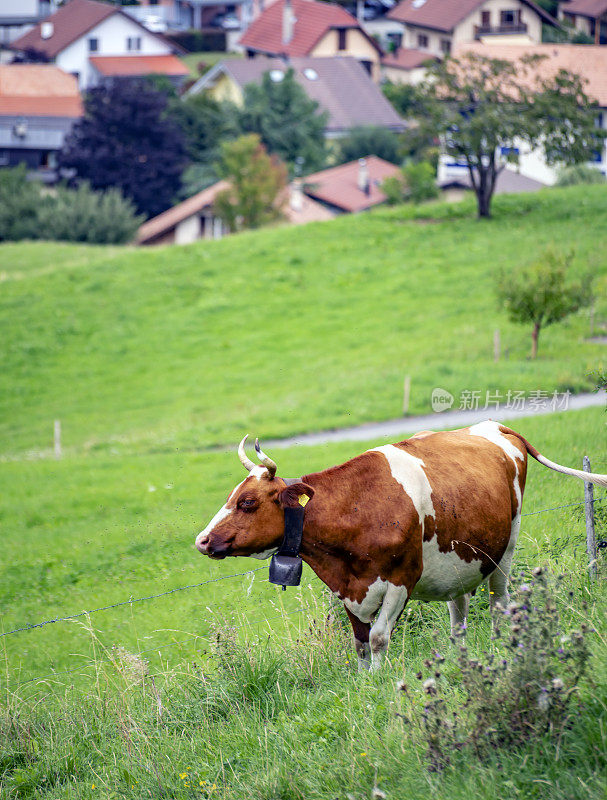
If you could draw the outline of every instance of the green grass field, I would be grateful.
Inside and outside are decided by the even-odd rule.
[[[586,342],[590,320],[582,314],[544,333],[537,363],[527,361],[528,335],[496,312],[492,289],[494,271],[533,257],[547,245],[577,248],[576,270],[591,264],[598,272],[597,325],[607,318],[603,245],[607,243],[606,196],[600,186],[498,199],[495,219],[486,224],[470,219],[471,205],[386,210],[303,229],[278,228],[188,247],[143,250],[26,243],[0,246],[0,487],[0,632],[208,581],[199,586],[0,638],[0,797],[15,798],[189,798],[339,800],[392,798],[603,800],[605,793],[607,628],[604,580],[587,581],[581,482],[556,474],[531,461],[514,576],[545,562],[567,577],[557,604],[567,630],[588,622],[592,661],[575,697],[576,714],[556,739],[547,734],[479,761],[463,750],[441,773],[428,772],[415,704],[407,710],[395,684],[402,678],[411,686],[434,648],[450,654],[444,670],[450,709],[461,703],[460,678],[449,641],[446,605],[411,603],[394,636],[386,668],[378,675],[357,675],[352,645],[319,581],[307,570],[301,587],[284,593],[267,582],[267,562],[239,558],[214,563],[193,550],[193,539],[244,474],[234,447],[245,431],[263,438],[398,415],[404,373],[413,375],[413,411],[428,411],[430,390],[438,384],[456,394],[464,389],[580,389],[590,385],[586,373],[601,364],[603,346]],[[513,425],[551,459],[574,467],[589,453],[594,471],[607,472],[605,411],[598,409],[519,420]],[[279,474],[290,477],[329,467],[383,441],[276,450]],[[486,592],[479,591],[472,604],[469,644],[473,654],[500,653],[501,643],[491,641]],[[60,461],[50,457],[52,421],[62,419],[65,453]],[[494,365],[491,339],[498,324],[509,357]],[[598,490],[599,536],[605,536],[607,492]],[[207,448],[230,443],[230,452]]]
[[[579,390],[591,386],[586,374],[604,360],[604,345],[585,341],[590,331],[588,313],[581,313],[541,335],[539,360],[529,362],[530,332],[509,322],[496,306],[493,290],[496,271],[534,259],[546,246],[577,250],[576,269],[594,268],[597,274],[596,324],[607,321],[605,246],[607,242],[607,194],[601,185],[497,199],[494,220],[480,223],[473,218],[472,204],[387,209],[300,228],[277,228],[189,246],[156,249],[102,248],[35,243],[1,245],[0,254],[1,291],[0,296],[0,454],[8,456],[49,452],[54,419],[61,419],[67,451],[154,452],[233,444],[246,429],[265,438],[397,416],[401,412],[404,374],[412,375],[411,412],[428,412],[431,390],[438,385],[458,396],[464,390]],[[493,332],[500,327],[505,357],[496,365],[493,360]]]
[[[538,514],[532,512],[582,501],[583,485],[531,462],[515,575],[543,562],[567,574],[567,590],[558,604],[572,626],[585,618],[597,629],[592,638],[591,685],[584,688],[585,715],[560,742],[555,762],[553,743],[541,740],[482,764],[458,762],[439,776],[426,772],[423,744],[403,730],[394,712],[400,702],[395,686],[400,677],[415,685],[415,675],[434,648],[449,651],[446,605],[413,603],[394,636],[388,664],[379,677],[357,675],[349,635],[326,627],[328,597],[308,570],[301,588],[284,593],[267,583],[266,569],[241,577],[2,638],[5,667],[0,689],[3,710],[0,761],[7,771],[0,784],[7,798],[171,797],[280,798],[369,798],[374,782],[391,797],[463,798],[472,791],[479,798],[503,797],[602,798],[604,790],[605,712],[606,603],[602,583],[591,587],[586,580],[582,506],[573,506]],[[2,539],[0,578],[3,630],[260,567],[251,558],[212,562],[191,549],[194,535],[222,502],[243,471],[234,453],[117,456],[96,453],[63,459],[0,463]],[[553,460],[575,465],[589,451],[595,469],[607,470],[604,411],[593,410],[518,421],[516,427]],[[364,449],[357,443],[280,451],[277,455],[281,474],[296,475],[336,463]],[[469,639],[473,653],[496,649],[489,641],[489,613],[484,592],[473,600]],[[145,684],[132,675],[132,660],[113,648],[143,655],[150,668]],[[457,703],[457,670],[450,669],[450,701]],[[164,718],[154,716],[160,695]],[[590,601],[590,612],[582,612],[583,599]]]
[[[180,57],[180,60],[187,66],[190,71],[190,77],[195,80],[199,78],[203,74],[220,61],[227,58],[236,58],[240,56],[236,53],[201,51],[197,52],[188,53]],[[206,68],[201,72],[199,68],[199,64],[205,64]]]

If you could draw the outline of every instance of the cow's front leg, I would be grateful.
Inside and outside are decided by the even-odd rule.
[[[376,619],[371,628],[369,639],[371,654],[371,670],[375,671],[380,667],[389,644],[391,634],[397,621],[404,609],[409,596],[406,586],[399,586],[389,583],[381,607]]]
[[[357,653],[359,671],[368,670],[371,664],[370,657],[369,634],[370,636],[370,623],[362,621],[357,617],[346,607],[346,611],[353,629],[356,653]]]

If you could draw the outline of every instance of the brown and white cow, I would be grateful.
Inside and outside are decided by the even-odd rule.
[[[307,495],[300,556],[344,604],[352,625],[360,667],[378,667],[387,649],[392,630],[410,598],[448,601],[452,632],[466,622],[470,593],[488,579],[492,604],[508,602],[508,577],[520,523],[528,454],[551,469],[607,487],[607,475],[597,475],[563,467],[545,458],[521,435],[491,420],[463,429],[447,432],[421,432],[402,442],[374,448],[341,465],[306,476],[289,486],[276,473],[276,464],[255,445],[261,463],[257,465],[246,457],[243,440],[237,450],[249,476],[232,491],[226,502],[196,539],[197,550],[211,557],[242,556],[265,558],[277,552],[283,537],[285,507],[295,507]]]

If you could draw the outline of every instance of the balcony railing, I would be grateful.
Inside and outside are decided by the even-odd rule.
[[[493,26],[475,26],[475,38],[478,39],[484,36],[499,35],[506,35],[520,33],[527,33],[528,27],[526,23],[520,22],[515,22],[517,23],[504,24]]]

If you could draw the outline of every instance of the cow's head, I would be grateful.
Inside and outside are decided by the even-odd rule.
[[[301,481],[287,486],[284,480],[276,476],[277,466],[260,448],[257,439],[254,447],[261,463],[257,465],[247,457],[244,446],[247,436],[245,436],[238,447],[238,454],[241,462],[249,474],[247,478],[233,489],[226,502],[196,539],[195,544],[200,552],[213,558],[224,558],[228,556],[250,556],[258,558],[267,558],[277,550],[281,543],[284,532],[284,507],[297,507],[303,494],[312,499],[314,489]]]

